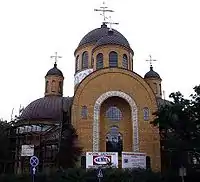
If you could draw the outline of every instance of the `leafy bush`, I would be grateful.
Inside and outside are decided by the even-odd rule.
[[[162,177],[160,173],[156,173],[151,171],[136,169],[138,170],[133,170],[111,169],[104,169],[103,172],[103,177],[100,182],[166,182],[181,181],[180,177],[179,176],[175,176],[171,174],[167,174],[166,172]],[[98,170],[88,170],[72,168],[68,169],[64,172],[59,172],[53,173],[49,175],[43,174],[37,174],[35,177],[35,182],[97,182],[98,180],[97,176],[98,172]],[[4,175],[0,176],[0,182],[32,182],[31,176],[29,175]],[[199,180],[199,178],[193,178],[192,182],[200,181]],[[186,177],[186,182],[190,180],[191,182],[190,177]]]

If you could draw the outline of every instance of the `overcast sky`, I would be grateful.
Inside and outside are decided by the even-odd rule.
[[[0,0],[0,61],[1,65],[0,76],[1,80],[0,101],[0,117],[9,120],[13,108],[15,109],[14,113],[17,113],[20,105],[25,106],[36,99],[44,96],[44,77],[46,73],[53,65],[53,61],[50,57],[56,50],[62,58],[58,63],[58,67],[62,70],[65,77],[64,88],[64,96],[72,96],[74,83],[74,51],[83,36],[91,30],[100,27],[102,19],[98,12],[94,12],[94,8],[99,8],[102,4],[102,0],[74,0],[70,1],[66,0]],[[166,99],[171,92],[180,90],[185,96],[189,96],[194,86],[200,84],[199,78],[200,28],[199,20],[200,14],[199,8],[200,4],[199,0],[107,0],[106,4],[115,11],[112,15],[112,19],[120,24],[113,27],[123,34],[128,40],[135,53],[134,60],[134,71],[138,73],[142,76],[149,70],[149,64],[145,61],[149,54],[158,61],[154,63],[154,70],[158,72],[163,80],[162,87],[166,94]]]

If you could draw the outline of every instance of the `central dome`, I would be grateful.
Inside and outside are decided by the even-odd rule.
[[[131,49],[129,44],[127,40],[124,38],[123,40],[122,37],[117,34],[114,34],[116,33],[112,30],[109,30],[107,34],[108,35],[106,35],[99,39],[95,45],[94,49],[100,46],[110,44],[120,45],[125,47],[129,49]]]
[[[108,35],[109,29],[105,23],[104,22],[101,26],[101,28],[98,28],[91,31],[83,37],[78,46],[78,47],[88,44],[95,44],[103,37]],[[121,33],[114,29],[112,29],[113,33],[118,37],[118,41],[122,43],[122,45],[127,45],[125,46],[130,48],[130,45],[128,41]]]

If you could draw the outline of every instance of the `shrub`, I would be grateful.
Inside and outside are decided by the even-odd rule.
[[[134,170],[111,169],[104,169],[102,170],[103,174],[103,179],[102,177],[101,182],[166,182],[181,181],[180,177],[176,175],[176,176],[171,173],[166,173],[161,176],[161,173],[156,173],[151,171],[138,169]],[[73,168],[70,168],[65,171],[61,171],[49,174],[50,175],[44,174],[37,174],[35,177],[35,182],[97,182],[98,180],[97,176],[98,172],[98,170],[89,170]],[[4,175],[0,176],[0,182],[32,182],[31,176],[29,175]],[[199,182],[199,175],[198,177],[194,175],[192,176],[186,176],[185,181]]]

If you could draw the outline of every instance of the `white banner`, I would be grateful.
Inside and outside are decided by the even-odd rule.
[[[87,152],[86,155],[86,168],[94,168],[105,167],[105,168],[110,166],[111,167],[118,168],[118,153],[116,152]]]
[[[131,152],[122,152],[122,168],[142,168],[146,169],[146,155],[145,153]]]
[[[22,145],[21,150],[21,156],[33,156],[34,154],[34,145]]]

